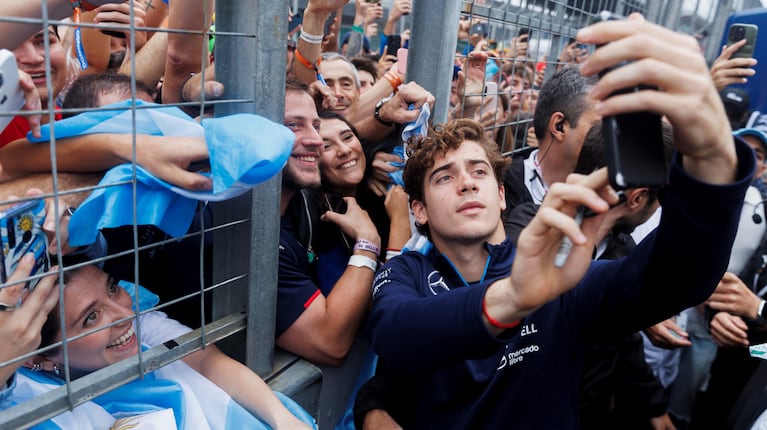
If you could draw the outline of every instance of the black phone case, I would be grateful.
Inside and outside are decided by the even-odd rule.
[[[667,171],[661,125],[661,116],[651,112],[638,112],[636,113],[617,115],[603,118],[603,135],[606,146],[608,173],[611,186],[617,190],[644,186],[657,187],[666,183]]]
[[[399,48],[401,48],[401,37],[397,35],[388,36],[386,45],[387,49],[386,48],[387,55],[392,55],[396,56]]]
[[[638,187],[656,187],[665,184],[667,175],[667,166],[665,155],[661,123],[662,119],[660,115],[652,112],[634,112],[630,113],[604,117],[602,121],[603,137],[606,147],[607,162],[610,185],[617,190]],[[604,10],[596,16],[592,23],[626,19],[621,16]],[[641,85],[617,91],[609,96],[654,88]],[[615,68],[623,66],[628,63],[622,63],[614,67],[606,69],[599,73],[600,78]]]

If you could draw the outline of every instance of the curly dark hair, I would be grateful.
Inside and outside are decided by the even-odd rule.
[[[436,125],[430,129],[427,136],[411,138],[408,142],[408,159],[403,174],[405,192],[409,195],[410,202],[417,201],[424,202],[424,182],[428,170],[434,166],[434,160],[438,157],[444,156],[448,151],[458,149],[464,141],[470,140],[480,145],[484,150],[492,167],[495,178],[501,186],[503,172],[511,162],[510,158],[503,157],[496,143],[485,135],[482,125],[476,120],[461,118],[442,124]],[[420,232],[429,236],[427,225],[417,225]]]

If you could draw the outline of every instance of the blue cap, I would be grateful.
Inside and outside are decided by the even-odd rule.
[[[767,150],[767,135],[764,131],[754,128],[742,128],[734,132],[734,135],[741,137],[748,136],[753,136],[757,138],[761,143],[763,147]]]

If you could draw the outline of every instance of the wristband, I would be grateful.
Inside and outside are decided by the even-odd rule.
[[[489,315],[487,311],[486,302],[483,297],[482,304],[482,310],[483,314],[487,319],[493,327],[504,329],[509,329],[515,327],[519,324],[521,320],[517,320],[507,324],[502,323],[496,320]]]
[[[349,259],[348,266],[359,267],[365,267],[371,269],[374,273],[376,272],[378,263],[373,259],[369,257],[362,255],[352,255]]]
[[[388,261],[393,258],[397,256],[401,255],[401,250],[387,249],[386,254],[386,261]]]
[[[314,65],[306,59],[300,52],[298,48],[294,52],[294,58],[300,62],[303,66],[316,72],[318,72],[318,67],[321,62],[321,55],[317,60],[317,61]]]
[[[318,58],[315,64],[310,63],[300,52],[297,48],[294,51],[294,58],[299,61],[299,63],[305,67],[314,71],[316,75],[317,80],[320,81],[323,86],[327,86],[327,84],[322,76],[319,71],[318,67],[322,60],[322,56],[318,57]]]
[[[364,28],[360,26],[353,25],[351,28],[353,32],[362,33],[364,33]]]
[[[380,247],[369,241],[364,239],[357,239],[354,245],[353,250],[368,251],[378,256],[380,253]]]
[[[302,30],[300,34],[300,39],[301,39],[310,44],[321,44],[323,40],[324,36],[325,35],[315,35],[307,33]]]
[[[396,73],[389,71],[387,71],[383,76],[390,84],[392,87],[394,92],[398,91],[398,87],[402,84],[402,79]]]

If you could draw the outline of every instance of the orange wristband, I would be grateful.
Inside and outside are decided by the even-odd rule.
[[[398,88],[402,83],[402,81],[400,77],[395,73],[388,71],[382,76],[389,82],[395,92],[399,89]]]
[[[318,58],[316,64],[313,64],[308,61],[300,52],[296,47],[294,54],[295,59],[299,61],[299,63],[308,68],[315,71],[316,72],[318,71],[318,67],[321,62],[321,56]]]
[[[497,328],[504,329],[509,329],[515,327],[519,324],[521,320],[517,320],[507,324],[502,323],[498,321],[493,318],[488,314],[485,300],[483,297],[482,304],[482,310],[484,315],[488,320],[492,326]]]

